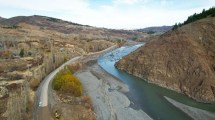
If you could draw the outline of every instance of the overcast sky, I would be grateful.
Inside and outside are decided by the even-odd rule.
[[[129,29],[142,28],[152,26],[172,25],[178,22],[183,22],[190,15],[196,12],[201,12],[203,8],[207,9],[215,5],[215,0],[0,0],[0,16],[7,18],[18,16],[40,15],[54,17],[78,23],[83,24],[100,27],[112,28],[119,29]]]

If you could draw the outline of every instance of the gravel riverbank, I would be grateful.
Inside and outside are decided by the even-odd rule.
[[[81,71],[77,72],[76,75],[79,78],[83,85],[87,94],[91,97],[96,115],[97,116],[97,120],[152,120],[144,111],[140,110],[136,110],[130,107],[131,102],[130,101],[124,93],[128,91],[128,86],[123,83],[110,75],[101,68],[99,66],[96,62],[95,64],[90,66],[91,67],[87,67]]]
[[[215,120],[215,113],[210,112],[196,108],[188,106],[184,104],[178,102],[172,99],[165,96],[165,100],[166,98],[167,100],[168,101],[176,107],[183,111],[184,112],[195,120]]]

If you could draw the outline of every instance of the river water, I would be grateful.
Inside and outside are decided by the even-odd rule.
[[[175,100],[181,103],[197,108],[203,109],[208,111],[215,112],[215,105],[213,104],[207,104],[196,102],[195,100],[191,99],[184,95],[164,88],[160,87],[156,85],[145,82],[144,80],[137,77],[131,75],[123,71],[119,70],[114,66],[115,62],[122,58],[124,56],[132,52],[144,44],[139,44],[137,45],[131,46],[127,46],[119,48],[102,56],[98,59],[98,64],[105,70],[109,73],[116,77],[123,82],[129,86],[129,92],[127,93],[126,94],[133,104],[131,106],[136,109],[141,109],[146,112],[149,116],[155,120],[190,120],[191,118],[186,114],[180,110],[175,107],[164,98],[164,96],[166,96]]]

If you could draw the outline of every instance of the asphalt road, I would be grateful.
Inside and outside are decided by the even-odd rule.
[[[34,117],[33,115],[34,120],[49,120],[51,119],[51,115],[49,111],[48,101],[49,89],[49,85],[56,74],[57,73],[67,65],[73,63],[82,57],[83,56],[79,56],[74,58],[73,58],[62,65],[52,72],[47,76],[45,78],[42,82],[38,88],[36,95],[36,99],[34,111]]]

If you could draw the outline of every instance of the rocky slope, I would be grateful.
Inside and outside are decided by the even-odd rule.
[[[143,46],[134,52],[126,56],[122,59],[116,63],[116,67],[129,73],[139,77],[143,78],[149,82],[183,93],[199,101],[204,102],[215,103],[215,39],[215,17],[210,17],[188,24],[173,31],[170,31],[151,41],[147,43]]]

